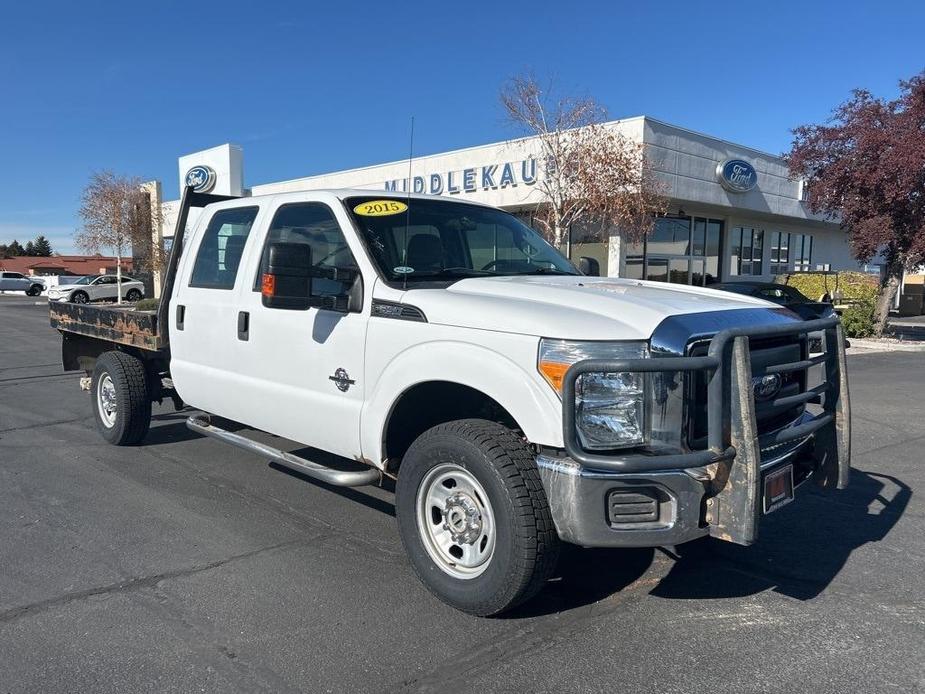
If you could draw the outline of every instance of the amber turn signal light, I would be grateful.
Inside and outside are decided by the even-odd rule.
[[[275,291],[276,279],[274,275],[268,274],[262,274],[262,281],[261,290],[262,296],[271,297],[275,295]]]

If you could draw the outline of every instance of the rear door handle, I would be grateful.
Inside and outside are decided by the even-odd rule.
[[[237,325],[238,339],[246,342],[249,338],[249,312],[243,311],[239,311],[238,316]]]
[[[185,305],[177,305],[176,310],[176,325],[177,329],[181,331],[184,329],[185,311]]]

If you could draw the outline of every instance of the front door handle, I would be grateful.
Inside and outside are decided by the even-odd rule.
[[[184,329],[185,315],[185,305],[177,305],[176,310],[176,325],[177,329],[181,331]]]
[[[246,342],[249,338],[249,312],[243,311],[239,311],[238,316],[237,325],[238,339]]]

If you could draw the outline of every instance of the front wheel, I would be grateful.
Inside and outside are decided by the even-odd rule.
[[[400,467],[396,489],[396,513],[402,542],[417,576],[439,599],[460,610],[480,616],[496,615],[529,599],[539,591],[555,569],[560,545],[532,453],[523,441],[505,427],[489,421],[469,419],[439,425],[423,433],[410,447]]]
[[[75,291],[71,298],[71,302],[78,304],[85,304],[89,302],[89,297],[87,293],[82,291]]]
[[[137,289],[130,289],[126,295],[126,300],[133,303],[141,300],[142,296],[141,292]]]
[[[131,445],[139,443],[146,435],[150,426],[151,406],[144,363],[137,358],[121,352],[110,351],[102,354],[97,360],[91,383],[93,410],[98,429],[103,438],[114,445]]]
[[[26,292],[27,296],[34,297],[40,295],[43,289],[42,285],[34,284],[29,287],[29,288]]]

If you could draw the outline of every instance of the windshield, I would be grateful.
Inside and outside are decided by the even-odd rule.
[[[70,278],[62,284],[79,285],[85,285],[90,283],[92,277],[88,276],[83,276],[76,278]]]
[[[404,282],[447,280],[478,276],[503,276],[537,274],[579,274],[571,264],[536,232],[509,214],[489,207],[439,200],[370,197],[350,197],[344,201],[357,227],[361,232],[382,275],[389,281]]]

